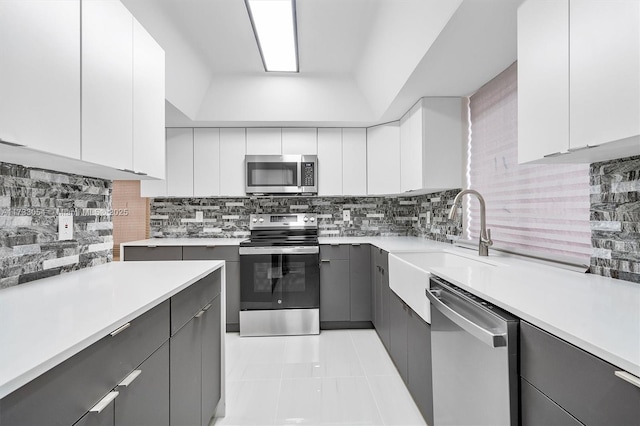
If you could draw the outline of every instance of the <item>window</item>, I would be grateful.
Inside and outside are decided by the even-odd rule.
[[[467,162],[467,187],[479,191],[486,200],[487,227],[491,229],[494,247],[527,254],[537,255],[548,259],[566,261],[588,265],[591,252],[589,213],[589,164],[518,165],[517,160],[517,65],[515,63],[480,89],[470,99],[469,106],[470,128]],[[477,201],[467,196],[465,201],[465,236],[476,241],[479,234],[479,207]]]

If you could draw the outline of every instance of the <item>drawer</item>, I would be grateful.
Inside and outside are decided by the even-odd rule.
[[[521,376],[544,394],[585,425],[632,425],[636,426],[640,424],[640,389],[615,376],[614,372],[619,369],[596,357],[522,320],[520,336],[520,349],[521,353],[520,366]]]
[[[171,336],[173,336],[208,303],[221,293],[221,271],[218,269],[175,295],[171,299]]]
[[[182,246],[145,247],[130,246],[128,247],[124,247],[124,257],[125,261],[151,261],[182,260]]]
[[[239,247],[235,246],[183,246],[183,260],[224,260],[228,262],[239,262]]]
[[[320,259],[329,260],[349,260],[349,255],[350,245],[320,245]]]
[[[131,321],[129,326],[113,336],[107,336],[0,400],[0,418],[3,426],[16,425],[72,425],[125,377],[165,342],[169,337],[169,300],[161,304]]]
[[[566,426],[581,426],[581,423],[546,396],[539,391],[525,380],[520,378],[521,392],[520,398],[521,402],[521,426],[539,426],[543,425]]]

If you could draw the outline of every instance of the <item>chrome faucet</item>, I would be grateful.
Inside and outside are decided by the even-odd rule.
[[[479,256],[488,256],[488,249],[493,243],[490,230],[486,228],[486,218],[485,203],[484,199],[479,192],[471,189],[465,189],[458,193],[455,198],[448,216],[449,220],[455,220],[457,213],[457,206],[464,195],[469,194],[475,195],[478,199],[480,206],[480,224],[481,228],[479,240]]]

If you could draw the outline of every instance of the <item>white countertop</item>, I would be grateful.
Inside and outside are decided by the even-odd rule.
[[[224,261],[186,261],[182,262],[114,262],[35,281],[6,289],[0,290],[0,398],[5,396],[145,312],[217,269],[224,265]]]
[[[459,286],[533,324],[635,375],[640,377],[640,285],[620,280],[566,270],[505,255],[490,249],[490,256],[481,260],[492,262],[497,266],[457,267],[433,267],[427,270]],[[319,237],[320,244],[372,244],[390,253],[425,252],[447,252],[478,259],[475,251],[417,237]],[[153,239],[130,243],[125,245],[236,245],[244,239],[188,239]],[[424,290],[418,289],[405,302],[413,307],[425,303]]]

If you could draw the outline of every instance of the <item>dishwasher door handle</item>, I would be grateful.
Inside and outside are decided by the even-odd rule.
[[[427,288],[425,292],[432,305],[446,317],[482,342],[493,348],[506,346],[506,333],[495,333],[480,326],[466,318],[448,306],[440,300],[436,294]]]

